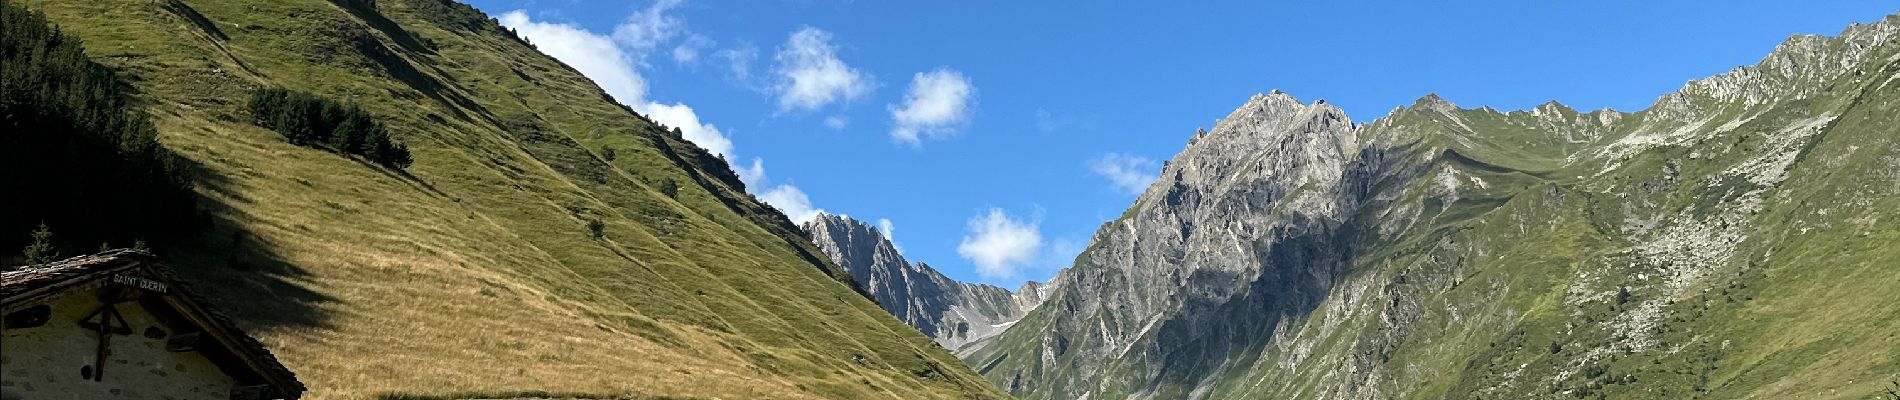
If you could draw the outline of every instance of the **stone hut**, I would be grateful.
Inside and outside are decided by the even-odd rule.
[[[152,254],[136,250],[118,250],[0,273],[0,314],[5,317],[0,329],[0,400],[80,399],[297,399],[306,388],[266,348],[177,282]]]

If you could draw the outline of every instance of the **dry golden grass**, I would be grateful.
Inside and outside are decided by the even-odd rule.
[[[505,269],[533,269],[532,264],[557,264],[492,223],[457,225],[455,235],[429,221],[447,217],[453,201],[371,197],[361,194],[403,187],[403,183],[328,154],[296,148],[266,133],[187,129],[180,119],[164,118],[168,141],[218,142],[219,146],[183,147],[193,159],[218,159],[237,165],[273,165],[289,169],[233,177],[223,186],[237,196],[208,191],[206,196],[231,209],[221,213],[220,220],[241,221],[253,241],[277,254],[279,261],[302,270],[277,284],[269,273],[211,272],[213,285],[251,286],[260,295],[270,295],[280,285],[324,296],[307,312],[322,316],[317,324],[264,327],[255,332],[281,357],[298,369],[316,399],[435,388],[458,391],[577,390],[595,393],[665,393],[682,397],[733,398],[814,398],[784,379],[739,367],[748,363],[701,332],[682,333],[688,347],[668,347],[594,321],[582,311],[590,305],[562,299],[496,271],[492,266],[518,264]],[[416,219],[332,223],[329,205],[348,201]],[[213,254],[173,262],[184,268],[222,264]],[[329,194],[262,189],[305,185],[337,189]],[[209,137],[181,138],[171,132],[198,132]],[[433,232],[439,235],[416,235],[403,232]]]
[[[760,221],[782,220],[693,160],[712,157],[611,103],[588,80],[461,9],[429,0],[382,0],[372,15],[316,0],[285,1],[185,0],[181,3],[213,23],[214,33],[149,0],[93,1],[24,1],[85,43],[94,58],[127,74],[159,125],[162,143],[197,164],[208,228],[192,231],[191,245],[162,254],[186,279],[268,345],[311,388],[307,399],[367,398],[398,393],[423,397],[545,392],[614,397],[763,398],[992,398],[1004,396],[942,349],[836,280],[837,266],[802,258],[812,245]],[[239,107],[250,89],[279,85],[358,102],[392,128],[416,153],[409,171],[393,171],[356,159],[288,144],[275,133],[251,125]],[[681,182],[678,198],[662,195],[651,182]],[[606,145],[619,153],[611,164],[593,155]],[[602,238],[587,231],[589,219],[604,223]]]

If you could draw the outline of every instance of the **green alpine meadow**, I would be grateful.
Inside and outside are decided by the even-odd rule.
[[[0,0],[0,400],[75,399],[1404,399],[1900,399],[1900,13],[1852,2],[1627,5],[1214,2],[1186,4],[999,3],[424,0]],[[1573,102],[1512,103],[1545,90]],[[1753,63],[1716,68],[1743,48]],[[1828,35],[1792,34],[1827,21]]]
[[[186,282],[265,345],[310,389],[305,398],[998,398],[1003,394],[923,335],[880,310],[784,216],[753,198],[720,159],[611,100],[596,85],[470,7],[449,1],[6,1],[7,247],[18,250],[43,221],[61,258],[144,241]],[[122,173],[77,174],[102,164],[60,165],[65,151],[137,166],[174,155],[197,201],[179,208],[161,202],[172,184]],[[341,146],[341,125],[361,126],[374,139]],[[48,141],[123,143],[154,136],[157,149],[136,145],[52,145]],[[27,368],[8,365],[0,376],[25,386]],[[23,120],[22,109],[81,118]],[[415,161],[386,157],[374,149],[398,145]],[[42,70],[47,80],[16,80],[16,76]],[[46,90],[84,93],[70,96],[34,96]],[[57,371],[77,380],[78,364]],[[273,92],[281,105],[258,104]],[[162,212],[186,215],[156,223]]]
[[[1355,122],[1323,100],[1306,103],[1278,91],[1256,96],[1209,130],[1196,133],[1126,213],[1103,226],[1042,305],[965,360],[992,381],[1020,398],[1531,399],[1896,398],[1900,363],[1900,232],[1900,30],[1900,16],[1847,28],[1835,36],[1793,36],[1756,64],[1690,83],[1640,111],[1579,110],[1554,102],[1519,111],[1459,107],[1433,94],[1369,122]]]

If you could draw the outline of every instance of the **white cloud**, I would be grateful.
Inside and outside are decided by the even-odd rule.
[[[969,80],[958,72],[944,67],[930,72],[917,73],[914,77],[902,105],[891,105],[890,112],[897,125],[890,134],[894,141],[915,146],[921,145],[920,135],[939,137],[953,133],[955,127],[967,119],[971,100],[975,91]]]
[[[823,120],[823,125],[828,128],[834,130],[842,130],[848,126],[849,122],[847,118],[840,116],[829,116]]]
[[[898,243],[894,235],[895,228],[893,223],[889,219],[879,218],[877,221],[878,228],[886,240],[890,241],[897,252],[903,254],[905,249]]]
[[[959,255],[975,264],[978,274],[986,278],[995,279],[1014,278],[1020,273],[1019,268],[1034,261],[1043,244],[1037,221],[1022,221],[997,208],[992,208],[986,212],[970,219],[963,239],[957,249]]]
[[[635,69],[634,59],[609,37],[592,33],[574,25],[533,21],[524,11],[518,10],[501,14],[499,20],[502,25],[514,30],[537,47],[541,51],[569,65],[591,79],[610,95],[624,104],[641,104],[645,99],[647,84]]]
[[[684,23],[677,18],[666,15],[667,11],[679,5],[682,0],[658,0],[646,9],[632,13],[616,26],[612,34],[613,39],[628,49],[636,63],[644,63],[644,57],[660,45],[684,31]]]
[[[766,177],[762,159],[755,156],[752,163],[749,167],[736,165],[733,166],[736,174],[740,177],[741,182],[745,184],[749,191],[753,188],[763,185]]]
[[[1119,191],[1130,194],[1141,194],[1157,177],[1158,164],[1153,160],[1145,157],[1116,153],[1108,153],[1093,159],[1090,163],[1090,167],[1093,172],[1108,179],[1113,187]]]
[[[732,142],[712,124],[702,123],[694,111],[686,105],[677,103],[671,105],[655,102],[649,102],[639,107],[649,118],[666,126],[680,128],[683,137],[716,155],[729,156],[733,146]]]
[[[750,166],[734,166],[735,172],[745,185],[748,192],[753,193],[762,201],[786,215],[793,223],[802,224],[810,221],[824,210],[813,205],[808,196],[797,186],[790,184],[772,184],[767,176],[762,158],[754,157]]]
[[[794,185],[779,185],[759,196],[764,201],[782,212],[795,223],[802,224],[810,221],[824,211],[813,206],[807,195]]]
[[[872,84],[869,75],[846,64],[836,56],[831,34],[825,31],[810,27],[804,27],[792,34],[776,56],[777,68],[775,72],[778,80],[773,88],[777,93],[779,106],[783,110],[813,110],[837,101],[855,99],[871,92]]]
[[[710,152],[734,160],[732,141],[713,124],[702,121],[692,108],[682,103],[669,104],[646,99],[647,84],[639,72],[646,57],[681,34],[688,34],[687,39],[671,51],[674,59],[683,63],[698,59],[699,49],[711,47],[711,40],[684,32],[684,22],[664,13],[680,4],[680,0],[661,0],[631,15],[617,26],[611,36],[593,33],[573,24],[536,22],[520,9],[500,16],[501,24],[513,29],[543,52],[573,67],[608,92],[615,100],[625,104],[660,124],[681,129],[683,137]],[[809,221],[823,210],[812,205],[808,196],[797,187],[789,184],[770,186],[761,159],[754,157],[751,166],[731,165],[749,190],[759,194],[760,199],[783,212],[794,221],[800,223]],[[756,58],[757,49],[742,44],[739,48],[723,50],[714,54],[726,60],[735,78],[745,81],[749,78],[751,61]],[[819,43],[828,46],[828,35],[821,35]],[[831,50],[827,47],[823,55],[829,56]]]
[[[712,40],[702,35],[692,34],[680,44],[672,49],[671,55],[675,62],[686,65],[694,65],[698,63],[702,51],[713,47],[717,44]]]
[[[880,232],[884,235],[886,239],[894,240],[894,225],[889,219],[879,218],[877,222]]]
[[[734,166],[735,173],[745,185],[748,192],[753,193],[763,202],[779,210],[795,223],[802,224],[811,220],[825,210],[814,206],[807,195],[797,186],[790,184],[771,184],[761,158],[754,157],[750,166]]]
[[[678,0],[663,0],[644,10],[633,14],[616,28],[613,37],[592,33],[576,25],[533,21],[524,11],[517,10],[503,14],[500,19],[503,25],[514,29],[543,52],[568,64],[599,85],[618,101],[666,126],[680,128],[684,138],[715,154],[730,156],[733,146],[732,142],[712,124],[702,122],[691,107],[681,103],[668,104],[646,100],[646,83],[637,68],[639,61],[682,26],[679,21],[663,14],[668,9],[677,5]]]
[[[1038,108],[1035,113],[1036,121],[1036,126],[1039,131],[1046,133],[1051,133],[1062,130],[1076,124],[1078,122],[1075,116],[1067,114],[1056,114],[1044,109]]]
[[[752,64],[758,57],[758,48],[748,43],[741,43],[735,47],[720,50],[713,55],[725,62],[728,70],[729,78],[753,89],[762,91],[764,90],[753,82]]]

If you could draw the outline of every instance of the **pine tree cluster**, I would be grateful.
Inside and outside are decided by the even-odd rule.
[[[185,237],[182,231],[198,225],[191,174],[185,161],[157,143],[157,130],[145,112],[132,104],[128,88],[112,70],[87,58],[81,42],[51,26],[43,16],[10,1],[0,0],[0,194],[0,244],[0,248],[17,249],[29,242],[36,227],[49,226],[67,248],[85,248],[107,242],[125,244],[145,237],[156,240]]]
[[[294,144],[327,149],[340,153],[359,155],[379,164],[399,169],[408,167],[412,161],[408,147],[392,139],[386,127],[372,118],[367,111],[354,104],[346,105],[310,93],[280,88],[268,88],[254,91],[248,103],[248,109],[258,125],[277,131]]]

